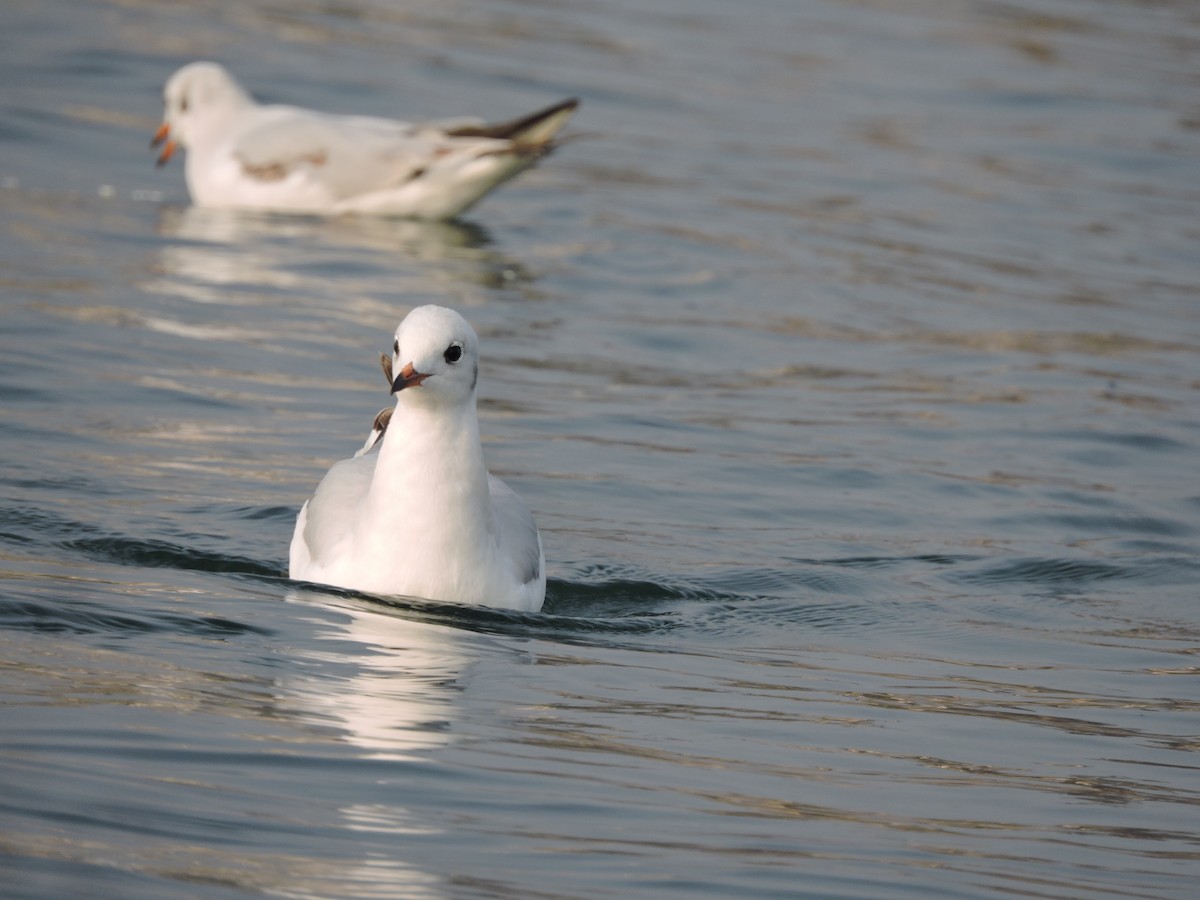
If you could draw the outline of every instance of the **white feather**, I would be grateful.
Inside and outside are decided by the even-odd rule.
[[[164,93],[164,122],[158,141],[170,139],[159,162],[166,162],[176,144],[187,150],[185,174],[192,201],[199,206],[310,213],[354,212],[442,220],[462,213],[494,188],[530,166],[554,147],[554,138],[575,110],[578,101],[568,100],[506,125],[488,126],[470,118],[414,123],[368,117],[333,115],[291,106],[258,104],[224,68],[214,63],[196,62],[182,68],[168,80]]]
[[[403,372],[407,363],[425,380],[399,390],[391,419],[357,456],[335,463],[299,514],[290,549],[289,577],[381,594],[399,594],[443,601],[535,611],[542,607],[545,590],[545,562],[540,534],[526,505],[506,484],[485,470],[478,428],[475,385],[478,369],[478,337],[457,312],[430,305],[413,310],[397,330],[393,371]],[[451,362],[446,353],[451,346],[462,347],[461,359]]]

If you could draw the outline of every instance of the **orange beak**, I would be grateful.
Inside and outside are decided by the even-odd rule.
[[[177,147],[177,142],[168,139],[169,133],[169,126],[165,121],[158,128],[151,142],[150,147],[155,148],[162,144],[162,149],[155,164],[160,167],[166,164],[174,153]]]
[[[425,373],[420,373],[415,370],[411,362],[405,364],[400,373],[395,379],[392,384],[392,395],[406,388],[419,386],[430,376]]]

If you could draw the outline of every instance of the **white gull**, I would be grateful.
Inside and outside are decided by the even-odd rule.
[[[479,201],[485,194],[529,167],[556,146],[554,139],[579,104],[572,98],[522,118],[494,126],[468,118],[415,123],[373,117],[334,115],[286,105],[261,105],[219,64],[197,61],[181,68],[166,82],[164,119],[151,146],[163,146],[157,162],[165,165],[178,146],[187,149],[185,175],[192,202],[198,206],[328,214],[353,212],[437,220],[455,217]]]
[[[378,415],[366,445],[353,457],[334,464],[299,513],[291,545],[289,577],[379,594],[397,594],[441,601],[537,612],[543,605],[546,577],[541,537],[528,507],[504,482],[486,472],[475,409],[480,345],[475,331],[458,313],[444,307],[424,306],[412,310],[396,330],[392,357],[383,364],[396,398],[394,407]]]

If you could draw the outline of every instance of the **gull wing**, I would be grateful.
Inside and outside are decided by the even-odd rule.
[[[310,565],[318,565],[349,535],[352,522],[348,512],[358,509],[368,493],[378,457],[378,453],[370,453],[336,462],[321,481],[311,499],[306,502],[299,515],[290,550],[290,577],[304,579]]]
[[[545,573],[544,555],[540,535],[533,517],[523,500],[499,478],[489,474],[488,478],[492,510],[501,551],[511,562],[513,572],[521,585],[531,586],[544,583]]]
[[[332,115],[288,106],[257,107],[250,125],[232,138],[228,150],[247,178],[266,184],[281,181],[298,173],[323,184],[333,198],[344,198],[403,184],[436,158],[443,135],[409,123],[369,117]]]

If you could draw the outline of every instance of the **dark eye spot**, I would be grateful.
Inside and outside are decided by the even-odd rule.
[[[398,339],[395,339],[393,345],[393,351],[395,355],[399,355],[399,346]]]
[[[446,362],[453,364],[458,362],[461,358],[463,353],[463,349],[462,345],[456,342],[448,346],[443,355]]]
[[[189,106],[189,102],[186,95],[181,98],[180,105],[180,111],[184,113],[188,111]]]

